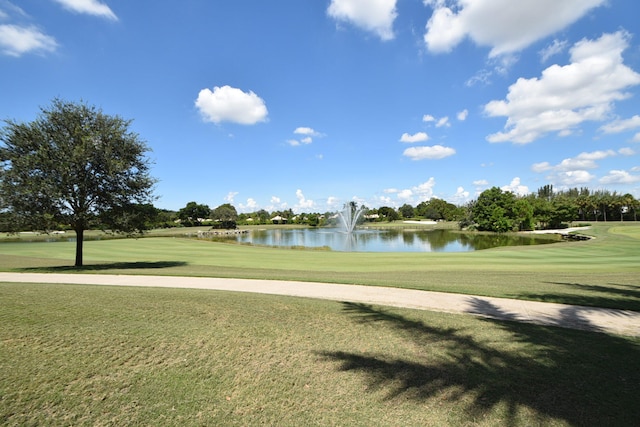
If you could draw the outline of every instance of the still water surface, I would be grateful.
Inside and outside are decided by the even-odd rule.
[[[466,252],[502,246],[515,246],[553,243],[557,240],[531,235],[491,235],[455,232],[448,230],[411,230],[395,229],[373,230],[356,230],[353,234],[348,234],[337,229],[269,229],[267,230],[254,230],[234,237],[238,242],[277,247],[293,247],[326,248],[334,251],[381,252]]]

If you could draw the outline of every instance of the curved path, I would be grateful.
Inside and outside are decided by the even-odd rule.
[[[130,286],[205,289],[293,296],[382,305],[425,310],[470,314],[498,319],[515,321],[631,336],[640,336],[640,312],[499,298],[372,286],[332,284],[308,282],[190,277],[119,275],[80,274],[4,273],[0,273],[0,282],[17,282]]]

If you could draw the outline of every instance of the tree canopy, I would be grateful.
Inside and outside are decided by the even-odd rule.
[[[6,119],[4,128],[0,132],[0,207],[8,215],[11,231],[29,229],[48,232],[58,224],[67,224],[77,233],[75,266],[82,266],[84,231],[94,227],[129,233],[141,231],[146,210],[143,206],[153,201],[153,187],[156,181],[149,174],[150,161],[145,154],[149,149],[136,133],[129,130],[132,121],[105,114],[94,106],[55,99],[48,108],[42,108],[36,120],[25,124]]]

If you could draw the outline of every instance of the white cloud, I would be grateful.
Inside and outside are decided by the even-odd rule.
[[[36,26],[23,26],[8,24],[2,24],[0,27],[0,51],[5,55],[17,57],[27,53],[39,53],[54,52],[58,45],[54,38],[43,33]]]
[[[424,122],[432,122],[436,120],[434,116],[428,114],[424,114],[422,120]]]
[[[600,130],[607,134],[620,133],[626,131],[635,129],[640,127],[640,115],[635,115],[628,119],[623,120],[619,119],[602,126]]]
[[[468,110],[466,109],[463,110],[457,113],[457,119],[460,121],[465,121],[468,116]]]
[[[240,193],[236,192],[230,191],[224,198],[224,200],[229,203],[233,203],[234,201],[235,196],[239,194]]]
[[[477,180],[473,181],[473,184],[476,186],[488,186],[489,184],[488,180],[482,179],[481,180]]]
[[[409,189],[405,189],[400,191],[397,193],[397,198],[401,200],[407,201],[411,200],[411,199],[413,195],[413,191]]]
[[[585,121],[601,121],[606,119],[613,107],[614,101],[622,100],[631,96],[623,89],[640,84],[640,75],[622,63],[622,53],[628,46],[629,33],[622,31],[612,34],[605,34],[596,40],[583,40],[575,44],[571,50],[571,64],[564,66],[553,65],[544,70],[541,77],[528,79],[520,78],[510,88],[505,100],[494,100],[485,105],[486,114],[493,117],[506,116],[507,120],[505,127],[506,132],[500,132],[487,136],[489,142],[502,142],[509,141],[520,144],[524,144],[532,142],[548,133],[555,132],[562,136],[570,134],[580,124]]]
[[[548,177],[548,178],[552,184],[562,185],[568,187],[582,184],[586,184],[593,180],[596,177],[594,175],[585,170],[573,170],[571,171],[559,172]]]
[[[466,37],[471,38],[478,45],[491,47],[490,57],[520,51],[534,42],[565,28],[585,15],[589,10],[606,3],[606,0],[566,0],[562,1],[552,0],[452,0],[448,2],[442,1],[426,1],[436,9],[426,25],[424,40],[430,52],[449,52]],[[446,6],[447,2],[451,7]]]
[[[252,125],[257,123],[266,121],[268,113],[266,106],[263,100],[252,91],[246,93],[239,89],[227,85],[222,87],[214,87],[213,91],[207,88],[201,90],[195,103],[204,120],[218,124],[222,122],[231,122],[246,125]]]
[[[534,163],[531,168],[531,170],[537,173],[540,173],[553,169],[553,168],[549,162],[541,162],[539,163]]]
[[[430,176],[429,180],[415,187],[412,187],[412,191],[415,193],[418,198],[418,202],[429,200],[433,197],[433,189],[436,183],[434,178]]]
[[[301,209],[308,209],[313,208],[315,204],[313,200],[309,200],[305,198],[304,193],[303,195],[302,190],[298,189],[296,192],[296,198],[298,199],[298,203],[295,206],[296,208]]]
[[[441,127],[445,126],[446,127],[450,127],[449,118],[447,117],[441,117],[437,122],[435,126],[438,128]]]
[[[316,131],[312,128],[308,127],[297,127],[293,133],[299,135],[305,135],[305,137],[300,139],[290,139],[286,142],[293,146],[306,145],[313,143],[313,137],[322,137],[325,135]]]
[[[338,21],[349,22],[360,28],[374,33],[384,41],[394,39],[393,27],[393,23],[397,15],[396,6],[396,0],[332,0],[327,10],[327,14]]]
[[[614,184],[630,184],[640,182],[640,175],[632,175],[626,171],[622,170],[610,170],[607,176],[602,177],[599,181],[600,183],[605,185]]]
[[[632,156],[636,154],[635,150],[632,149],[628,147],[624,147],[620,149],[619,148],[618,153],[624,156]]]
[[[561,41],[555,38],[552,43],[543,49],[538,52],[541,57],[541,62],[546,62],[549,58],[562,52],[565,50],[568,44],[568,41],[564,40]]]
[[[113,12],[109,7],[109,6],[97,0],[53,0],[60,4],[66,9],[76,13],[87,14],[113,20],[118,20],[117,16]]]
[[[640,142],[640,133],[636,133],[633,138],[632,141],[633,142]]]
[[[329,209],[331,209],[338,206],[339,202],[339,199],[333,196],[329,196],[327,199],[327,200],[326,204]]]
[[[395,194],[399,192],[399,190],[395,188],[387,188],[389,189],[385,189],[382,191],[386,194]]]
[[[449,147],[445,147],[441,145],[435,145],[433,146],[427,146],[411,147],[404,150],[403,155],[412,159],[412,160],[435,159],[440,159],[454,155],[456,153],[455,149]]]
[[[299,127],[294,130],[294,134],[298,134],[310,136],[315,137],[322,136],[322,134],[321,133],[316,131],[312,128],[308,127]]]
[[[276,205],[281,203],[281,199],[280,198],[276,196],[272,196],[270,200],[270,203]]]
[[[249,209],[254,209],[258,206],[256,201],[252,198],[248,198],[246,202],[246,203],[245,207]]]
[[[597,160],[601,160],[609,157],[613,157],[618,154],[612,150],[599,150],[592,152],[581,152],[577,157],[563,159],[560,163],[554,166],[551,165],[547,162],[537,163],[532,166],[532,170],[535,172],[543,172],[549,170],[562,171],[566,171],[590,169],[594,169],[598,167],[596,163]]]
[[[451,197],[450,201],[455,204],[457,205],[461,205],[468,201],[470,196],[470,193],[460,186],[459,188],[458,186],[456,193]]]
[[[426,132],[419,132],[418,133],[411,135],[407,133],[405,133],[401,136],[400,141],[400,142],[409,143],[413,143],[427,141],[429,138]]]
[[[519,177],[515,177],[511,182],[511,183],[500,188],[504,191],[509,191],[515,194],[524,196],[525,195],[529,194],[529,188],[526,186],[521,184],[521,181]]]

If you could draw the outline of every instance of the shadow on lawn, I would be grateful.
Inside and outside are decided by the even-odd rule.
[[[567,304],[596,307],[620,309],[636,311],[640,311],[640,284],[637,286],[622,284],[612,284],[609,286],[575,283],[561,282],[546,282],[552,284],[561,286],[569,289],[566,294],[562,293],[562,288],[556,293],[534,294],[535,293],[522,294],[523,298],[537,301],[550,302],[556,302]],[[574,295],[575,290],[591,292],[591,295]]]
[[[70,266],[54,266],[32,267],[20,268],[19,270],[26,272],[71,272],[94,271],[122,270],[145,269],[159,269],[184,266],[188,264],[186,262],[178,261],[159,261],[155,262],[119,262],[99,264],[91,264],[80,267]]]
[[[640,392],[640,342],[602,334],[487,319],[480,320],[489,323],[488,328],[496,328],[508,332],[508,338],[498,334],[500,338],[485,340],[473,336],[461,329],[436,327],[366,304],[344,303],[344,311],[361,323],[377,322],[395,331],[411,343],[423,348],[422,355],[410,360],[393,355],[347,352],[321,352],[322,358],[340,363],[339,370],[361,373],[369,379],[371,389],[389,389],[387,399],[400,398],[422,401],[442,394],[456,406],[462,405],[462,412],[471,420],[488,413],[498,406],[507,408],[506,419],[501,424],[513,426],[529,422],[544,423],[547,417],[563,420],[572,425],[634,425],[640,418],[640,407],[637,403],[637,397]],[[520,408],[528,408],[538,414],[541,420],[519,419]]]

